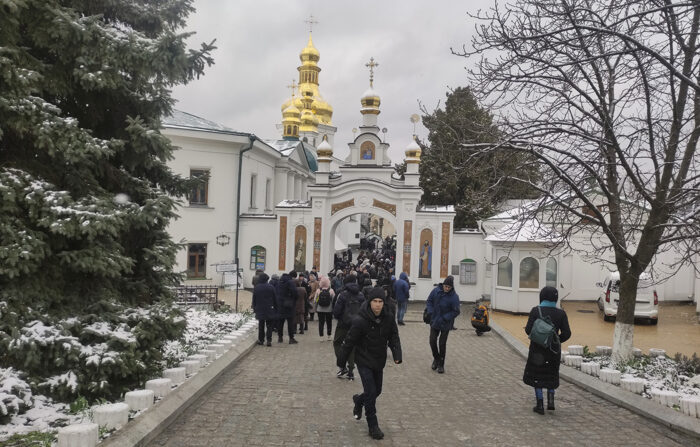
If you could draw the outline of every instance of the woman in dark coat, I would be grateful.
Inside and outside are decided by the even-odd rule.
[[[294,337],[294,317],[297,298],[297,288],[293,278],[289,274],[285,273],[281,276],[277,290],[278,325],[277,330],[279,343],[283,342],[283,332],[285,320],[287,323],[289,342],[291,344],[297,343]]]
[[[431,370],[437,370],[438,373],[445,373],[444,367],[446,352],[446,344],[449,332],[454,328],[454,320],[460,313],[460,302],[459,297],[454,290],[454,280],[452,276],[447,276],[444,281],[433,290],[426,301],[426,308],[431,317],[429,342],[434,359],[431,366]]]
[[[266,338],[267,342],[267,346],[271,346],[272,330],[276,322],[277,307],[276,293],[275,288],[267,282],[269,278],[267,274],[261,272],[256,276],[257,280],[253,291],[252,300],[252,306],[259,324],[258,344],[261,346]],[[264,331],[267,326],[267,335]]]
[[[555,307],[558,299],[558,292],[556,288],[548,286],[542,289],[540,293],[540,305],[532,308],[524,331],[529,335],[535,321],[540,317],[540,311],[543,316],[549,316],[559,335],[559,343],[553,344],[551,350],[531,341],[528,356],[523,378],[524,383],[535,388],[537,402],[533,411],[544,415],[543,394],[542,388],[547,388],[547,395],[548,399],[547,410],[554,410],[554,391],[559,385],[559,370],[561,358],[561,344],[571,338],[571,332],[565,311]]]

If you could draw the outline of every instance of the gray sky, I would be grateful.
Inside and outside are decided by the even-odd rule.
[[[262,138],[282,138],[275,125],[281,121],[281,104],[291,95],[288,86],[293,78],[298,81],[299,52],[306,46],[309,32],[305,21],[311,13],[318,22],[313,29],[314,46],[320,51],[320,94],[334,109],[332,120],[337,129],[334,148],[336,156],[344,157],[348,152],[347,143],[353,140],[352,128],[361,124],[360,97],[369,85],[369,73],[365,65],[372,56],[379,65],[375,72],[374,88],[382,99],[379,125],[388,129],[386,136],[393,161],[400,162],[413,132],[413,125],[409,120],[410,114],[419,113],[418,100],[431,110],[443,102],[448,89],[466,85],[464,67],[473,61],[450,54],[450,46],[458,49],[469,43],[475,24],[466,14],[490,6],[493,0],[449,1],[432,2],[416,0],[390,1],[364,0],[345,1],[311,0],[302,1],[276,0],[195,0],[197,11],[188,19],[188,31],[197,32],[188,42],[191,47],[216,39],[215,64],[198,80],[174,90],[178,109],[218,122],[239,131],[254,133]],[[415,132],[423,138],[427,130],[419,123]]]

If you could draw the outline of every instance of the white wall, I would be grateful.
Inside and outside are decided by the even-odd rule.
[[[476,261],[477,279],[476,284],[472,285],[461,284],[459,274],[454,274],[455,285],[455,289],[459,296],[461,301],[467,301],[471,302],[481,298],[483,294],[490,294],[491,287],[492,275],[488,268],[489,264],[487,261],[486,246],[481,233],[456,232],[452,234],[453,242],[450,257],[450,273],[452,273],[452,267],[455,266],[459,267],[460,261],[467,258]]]

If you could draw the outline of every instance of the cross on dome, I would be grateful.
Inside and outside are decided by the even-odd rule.
[[[294,79],[293,79],[291,84],[286,86],[286,87],[291,89],[292,93],[292,98],[293,96],[294,98],[296,89],[298,86],[295,81]]]
[[[379,64],[375,62],[373,57],[371,57],[369,62],[364,65],[370,69],[370,86],[372,89],[373,85],[373,82],[374,68],[379,66]]]
[[[309,25],[309,30],[310,34],[312,32],[312,28],[314,24],[318,24],[319,22],[315,20],[314,16],[311,14],[307,20],[303,21]]]

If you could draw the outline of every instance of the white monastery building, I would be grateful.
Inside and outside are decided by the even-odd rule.
[[[319,89],[320,55],[310,36],[307,46],[300,52],[299,81],[291,86],[293,95],[282,105],[281,139],[262,139],[177,110],[163,121],[163,132],[177,148],[170,165],[174,172],[183,176],[205,176],[208,180],[192,190],[169,228],[174,240],[185,247],[177,257],[177,270],[187,272],[188,281],[220,285],[225,280],[217,265],[238,263],[242,287],[250,287],[256,268],[271,274],[316,268],[325,275],[332,270],[335,250],[358,242],[360,213],[368,213],[382,218],[397,230],[395,275],[405,271],[413,284],[412,299],[425,300],[435,284],[451,274],[455,277],[455,288],[463,301],[473,301],[484,296],[491,297],[491,308],[524,314],[537,304],[540,287],[552,285],[560,289],[560,296],[568,300],[596,300],[600,291],[596,285],[605,275],[604,267],[570,253],[553,254],[548,240],[526,231],[507,231],[519,216],[511,209],[482,222],[479,229],[454,229],[454,208],[423,206],[420,202],[423,192],[419,185],[420,147],[414,141],[405,149],[406,173],[399,178],[386,152],[390,146],[379,138],[380,97],[373,87],[374,60],[370,59],[370,86],[360,98],[361,123],[344,161],[334,157],[333,108],[322,99]],[[687,267],[657,287],[660,301],[699,299],[700,279]]]

